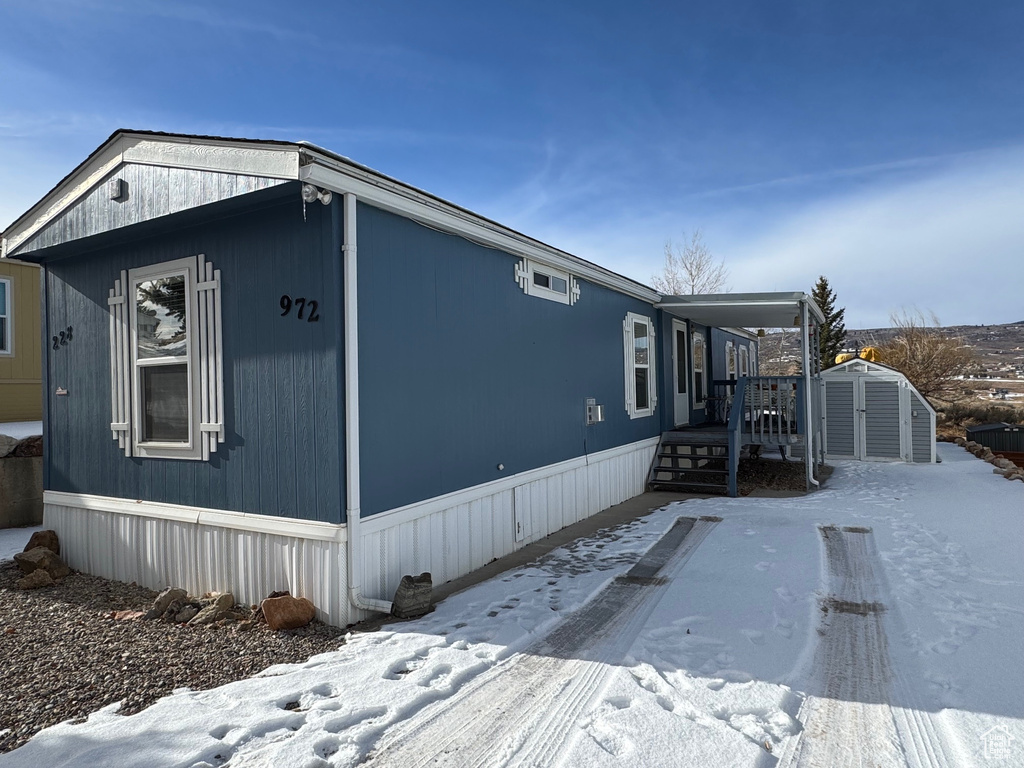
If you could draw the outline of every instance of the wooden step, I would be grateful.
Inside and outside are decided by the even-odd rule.
[[[712,490],[727,492],[729,487],[725,484],[715,484],[679,481],[652,481],[650,484],[655,487],[677,489],[687,489],[702,488]]]

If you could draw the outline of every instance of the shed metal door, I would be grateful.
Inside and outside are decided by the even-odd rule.
[[[859,458],[866,459],[893,459],[898,460],[903,458],[902,439],[901,399],[899,382],[874,380],[864,376],[859,382],[862,421],[861,428],[861,450]]]
[[[857,409],[855,403],[854,381],[825,381],[825,438],[826,452],[829,456],[846,457],[857,456],[855,442]]]

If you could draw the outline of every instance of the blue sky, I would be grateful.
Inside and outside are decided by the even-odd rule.
[[[314,142],[645,283],[662,267],[664,242],[700,227],[710,248],[729,267],[732,291],[809,290],[820,273],[830,277],[851,328],[885,325],[891,311],[912,307],[935,312],[944,324],[1024,321],[1024,4],[1016,2],[779,2],[623,3],[338,2],[289,5],[269,2],[155,2],[144,0],[3,0],[0,11],[0,228],[19,216],[118,127]]]

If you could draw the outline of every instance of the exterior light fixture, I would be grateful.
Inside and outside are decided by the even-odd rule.
[[[322,190],[308,183],[303,185],[301,192],[302,200],[306,203],[312,203],[318,200],[324,205],[329,205],[333,197],[333,193],[329,190]]]

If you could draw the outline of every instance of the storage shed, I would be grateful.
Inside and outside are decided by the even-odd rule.
[[[822,372],[824,391],[824,441],[826,457],[878,461],[904,461],[918,463],[933,463],[936,459],[935,442],[936,412],[926,398],[912,385],[904,374],[880,363],[861,359],[853,359]]]
[[[996,453],[1019,453],[1024,454],[1024,425],[1001,422],[993,424],[977,425],[966,429],[967,440],[973,441],[989,448]]]

